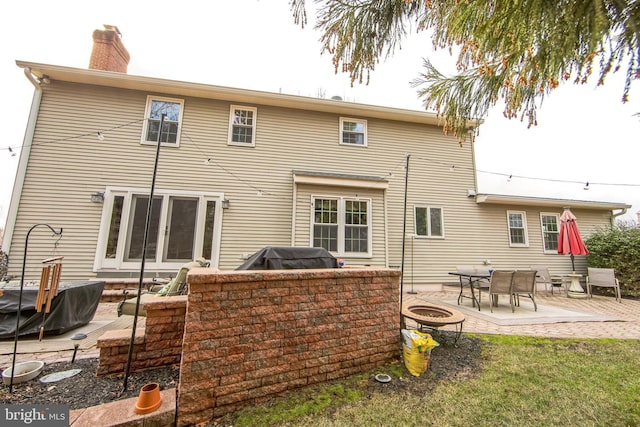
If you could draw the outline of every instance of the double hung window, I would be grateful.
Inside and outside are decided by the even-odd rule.
[[[526,216],[525,212],[513,211],[508,211],[507,214],[509,234],[510,246],[515,247],[524,247],[528,246],[527,232],[526,221]]]
[[[370,209],[370,200],[335,197],[314,197],[313,202],[313,212],[311,238],[313,247],[322,247],[335,254],[346,256],[371,256],[371,232]]]
[[[149,96],[147,99],[147,104],[145,116],[146,120],[146,124],[142,139],[142,143],[157,143],[159,135],[161,119],[163,114],[165,115],[160,141],[162,144],[175,146],[179,145],[179,138],[182,115],[183,104],[183,100],[178,99],[155,97]]]
[[[255,140],[257,117],[257,109],[253,107],[248,107],[232,105],[230,109],[229,132],[228,141],[228,145],[255,146]]]
[[[219,240],[218,215],[220,196],[213,194],[159,192],[153,199],[150,219],[145,262],[150,263],[152,268],[161,269],[174,269],[201,256],[209,260],[217,258],[217,249]],[[143,245],[147,212],[149,204],[149,195],[135,190],[120,189],[107,192],[99,241],[96,269],[127,269],[139,266],[143,255]]]
[[[559,215],[557,214],[541,213],[541,221],[542,231],[544,250],[545,253],[557,253],[558,247],[559,223]]]
[[[340,143],[346,145],[367,146],[367,120],[344,118],[340,118]]]

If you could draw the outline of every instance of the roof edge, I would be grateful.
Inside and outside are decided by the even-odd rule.
[[[46,75],[49,79],[82,84],[88,84],[182,96],[186,96],[265,105],[314,111],[392,120],[413,123],[425,124],[442,127],[442,121],[436,113],[424,111],[357,103],[330,99],[317,98],[255,90],[189,82],[99,70],[86,69],[16,60],[17,67],[31,69],[33,74],[39,77]],[[483,122],[474,120],[469,122],[469,130],[477,127]]]
[[[507,204],[529,206],[554,207],[559,207],[584,208],[609,211],[617,209],[628,209],[632,206],[624,203],[616,202],[590,201],[583,200],[535,197],[511,195],[480,193],[475,196],[476,203],[481,204]]]

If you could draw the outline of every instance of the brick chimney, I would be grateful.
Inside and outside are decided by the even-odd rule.
[[[116,26],[108,25],[104,24],[104,30],[95,30],[93,33],[93,47],[90,59],[89,68],[93,69],[125,73],[127,72],[127,67],[130,60],[130,56],[121,40],[121,34],[119,30]]]

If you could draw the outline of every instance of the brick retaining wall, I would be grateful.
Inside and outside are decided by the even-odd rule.
[[[144,325],[144,327],[137,328],[130,371],[137,371],[180,363],[187,301],[187,296],[172,296],[168,297],[159,297],[145,303],[146,318],[139,318],[137,326]],[[125,371],[131,334],[131,329],[109,331],[102,335],[98,341],[97,346],[100,350],[99,361],[97,375],[120,374]]]
[[[332,270],[224,271],[198,269],[189,274],[189,289],[178,395],[177,425],[191,425],[205,422],[287,390],[336,379],[363,372],[390,361],[399,354],[399,271],[394,269],[345,268]]]

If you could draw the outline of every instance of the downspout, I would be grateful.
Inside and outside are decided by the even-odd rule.
[[[28,120],[22,145],[11,198],[5,226],[4,238],[3,239],[5,252],[10,253],[11,245],[14,232],[16,219],[26,174],[33,138],[42,97],[42,89],[39,82],[35,79],[29,67],[25,67],[24,70],[25,75],[35,88]]]
[[[292,203],[292,210],[291,233],[291,239],[290,243],[291,247],[296,246],[296,232],[297,210],[297,184],[295,181],[295,175],[293,180]]]
[[[478,187],[477,172],[477,168],[475,156],[475,136],[476,128],[472,128],[468,130],[468,134],[470,138],[471,152],[474,184],[474,190],[477,194],[479,191]]]
[[[615,222],[617,217],[621,216],[627,213],[628,208],[623,208],[620,212],[616,213],[615,214],[612,210],[611,220],[611,224],[612,228],[615,226]]]

